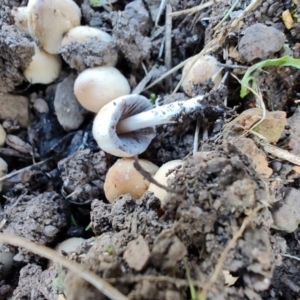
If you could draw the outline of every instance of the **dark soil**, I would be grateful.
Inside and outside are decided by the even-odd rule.
[[[8,164],[8,175],[1,178],[2,183],[0,219],[0,232],[24,237],[35,243],[53,248],[59,243],[73,236],[86,239],[75,251],[61,253],[66,257],[83,265],[115,287],[129,299],[144,300],[256,299],[289,300],[300,299],[300,176],[299,163],[287,158],[286,153],[299,157],[300,151],[299,69],[291,66],[263,68],[252,73],[267,111],[280,111],[281,124],[268,115],[269,126],[276,129],[280,126],[279,138],[271,143],[286,154],[274,154],[264,149],[256,134],[250,133],[251,112],[243,121],[243,125],[235,123],[239,114],[260,104],[251,92],[244,98],[240,98],[240,84],[231,74],[241,79],[246,68],[262,60],[279,58],[286,55],[299,58],[300,5],[297,1],[281,0],[255,1],[259,4],[244,16],[240,23],[233,23],[253,0],[240,0],[216,31],[216,28],[235,1],[218,1],[203,9],[171,18],[165,13],[197,8],[203,0],[169,1],[150,0],[104,1],[104,7],[91,5],[89,0],[75,0],[82,12],[81,24],[101,29],[111,34],[113,42],[105,43],[93,38],[83,43],[75,42],[60,48],[63,64],[60,76],[55,82],[47,85],[27,83],[22,71],[30,64],[34,53],[34,40],[28,33],[20,31],[14,24],[11,8],[27,6],[27,0],[0,0],[0,121],[6,133],[5,143],[0,148],[0,155]],[[167,71],[204,50],[205,54],[213,55],[222,65],[223,82],[215,90],[212,79],[193,86],[193,96],[204,95],[202,109],[188,116],[184,112],[175,117],[176,123],[157,126],[155,137],[145,152],[138,155],[159,166],[172,160],[182,159],[181,167],[171,171],[173,177],[168,180],[168,194],[163,203],[148,190],[140,199],[135,199],[129,194],[121,195],[111,203],[105,198],[104,185],[108,169],[114,164],[117,158],[101,150],[93,138],[92,129],[94,115],[81,107],[73,93],[74,79],[85,69],[103,65],[118,57],[117,69],[126,77],[132,89],[151,99],[155,96],[156,106],[188,99],[181,88],[173,94],[181,78],[181,69],[177,68],[172,73],[149,88],[143,89]],[[75,274],[24,249],[0,243],[0,299],[54,300],[58,299],[83,300],[107,299],[102,293]],[[283,17],[284,10],[291,13],[294,24],[288,29]],[[196,126],[199,130],[199,152],[193,152]],[[7,267],[6,257],[13,257],[12,267]],[[242,131],[248,138],[236,140]],[[228,274],[237,279],[229,285]]]

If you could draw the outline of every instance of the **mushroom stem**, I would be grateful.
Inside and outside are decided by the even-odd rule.
[[[134,131],[148,127],[165,124],[172,123],[176,123],[176,118],[181,116],[183,114],[188,115],[194,112],[198,109],[203,108],[200,102],[205,96],[201,95],[194,98],[190,99],[186,101],[180,101],[157,107],[151,110],[140,113],[129,117],[120,121],[117,126],[116,133],[120,134]]]

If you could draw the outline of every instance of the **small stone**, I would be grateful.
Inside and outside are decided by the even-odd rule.
[[[75,79],[73,75],[68,76],[62,83],[58,84],[55,96],[54,103],[55,110],[58,120],[61,125],[66,131],[78,129],[77,128],[81,125],[84,120],[84,117],[87,112],[79,103],[74,94],[74,90],[73,90]]]
[[[123,257],[128,264],[130,268],[131,268],[137,271],[141,271],[146,265],[149,259],[150,255],[150,253],[148,245],[144,238],[140,235],[137,239],[132,241],[128,243],[126,251],[124,253]]]
[[[271,166],[274,171],[275,172],[279,172],[282,167],[282,162],[275,160],[271,162]]]
[[[47,113],[49,112],[49,108],[47,103],[44,99],[38,98],[34,100],[34,105],[33,105],[35,109],[38,113]]]
[[[13,120],[11,121],[17,120],[19,123],[21,127],[27,127],[28,125],[30,120],[29,115],[29,102],[27,98],[22,96],[16,95],[4,94],[0,94],[0,119],[3,120]]]
[[[278,203],[278,207],[274,209],[272,213],[275,224],[279,230],[282,230],[290,233],[295,231],[297,229],[300,222],[300,191],[294,188],[291,188],[286,191],[284,199],[282,202]]]
[[[54,227],[56,226],[49,225],[45,227],[43,231],[44,235],[48,237],[54,237],[58,231],[58,228]]]
[[[244,35],[241,39],[238,46],[239,52],[241,56],[245,61],[250,62],[256,59],[266,59],[273,54],[277,52],[282,48],[286,38],[284,34],[278,30],[272,27],[271,27],[258,23],[247,28]]]

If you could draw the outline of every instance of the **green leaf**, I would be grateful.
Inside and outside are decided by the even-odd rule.
[[[278,67],[287,66],[291,66],[300,69],[300,59],[295,59],[291,57],[287,56],[286,56],[276,59],[270,59],[262,61],[248,68],[241,81],[243,84],[242,83],[240,94],[241,98],[244,98],[249,92],[247,88],[249,82],[252,80],[252,86],[254,85],[255,86],[256,85],[254,77],[250,76],[255,70],[265,67],[274,66],[280,66]]]

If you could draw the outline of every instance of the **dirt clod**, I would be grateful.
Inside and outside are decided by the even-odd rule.
[[[22,71],[24,69],[29,65],[34,54],[34,43],[24,34],[20,31],[14,26],[2,25],[0,32],[0,93],[6,93],[14,91],[14,89],[24,81],[24,77]]]

